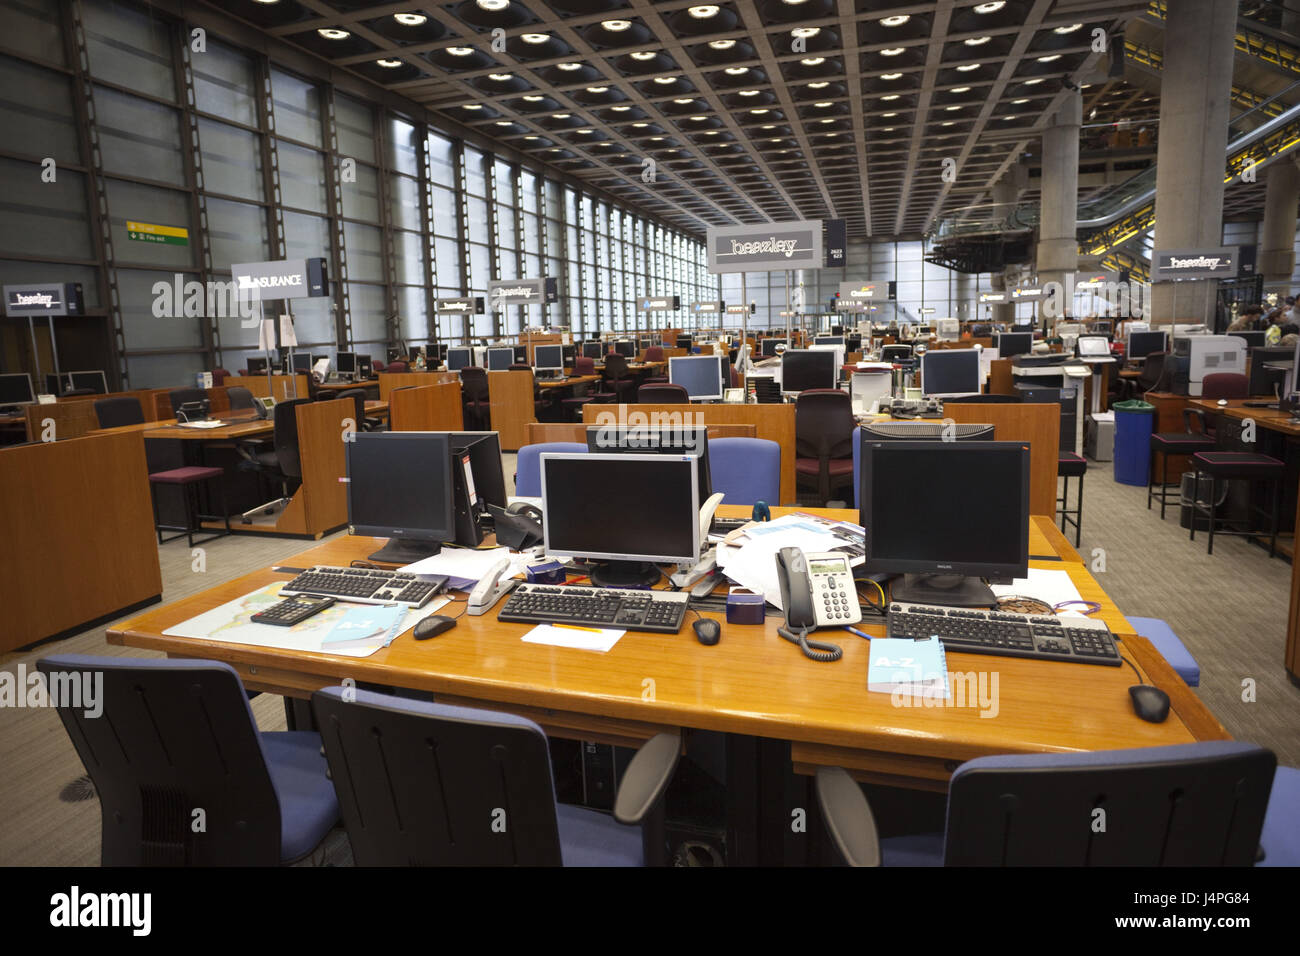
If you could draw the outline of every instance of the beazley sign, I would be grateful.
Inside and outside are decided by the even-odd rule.
[[[522,305],[552,303],[558,299],[557,283],[554,277],[508,280],[494,280],[489,282],[487,288],[488,298],[494,311],[509,305]]]
[[[796,269],[818,269],[824,267],[821,219],[764,225],[728,226],[708,226],[706,240],[709,272],[728,273]]]
[[[1238,272],[1238,249],[1234,247],[1219,247],[1196,250],[1156,250],[1152,257],[1151,282],[1185,278],[1234,278]]]

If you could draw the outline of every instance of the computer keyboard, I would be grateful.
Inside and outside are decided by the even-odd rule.
[[[943,418],[942,405],[922,400],[894,400],[886,411],[895,418]]]
[[[517,586],[498,613],[499,621],[535,624],[567,624],[662,633],[678,633],[687,611],[688,593],[680,592],[531,584],[525,583]]]
[[[323,566],[316,566],[299,574],[281,589],[280,594],[287,597],[295,594],[326,595],[345,602],[369,604],[402,604],[419,608],[445,589],[448,578],[436,575],[430,580],[423,580],[417,575],[395,571]]]
[[[709,533],[716,534],[725,535],[750,523],[752,519],[748,518],[721,518],[715,516],[711,522]]]
[[[1068,618],[896,602],[890,605],[887,621],[887,636],[891,638],[922,639],[937,635],[949,651],[1120,666],[1121,661],[1113,636],[1104,622],[1088,618]]]

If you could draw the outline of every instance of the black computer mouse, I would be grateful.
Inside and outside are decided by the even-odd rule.
[[[717,621],[707,618],[701,618],[694,623],[693,627],[698,641],[702,644],[710,646],[715,645],[719,642],[721,629],[720,625]]]
[[[457,619],[441,615],[434,614],[425,617],[415,625],[413,636],[417,640],[425,640],[436,636],[456,626]]]
[[[1135,713],[1143,720],[1154,723],[1160,723],[1166,721],[1170,708],[1170,699],[1167,693],[1160,689],[1150,685],[1143,684],[1130,686],[1129,690]]]

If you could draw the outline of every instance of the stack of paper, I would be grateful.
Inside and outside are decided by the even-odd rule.
[[[509,559],[512,565],[503,577],[510,578],[521,573],[530,556],[525,554],[513,554],[506,546],[493,549],[479,550],[464,548],[444,548],[440,553],[401,568],[403,572],[421,575],[445,575],[449,578],[448,587],[455,590],[468,590],[478,583],[501,559]]]
[[[783,610],[780,597],[776,569],[776,553],[784,547],[796,547],[810,554],[850,549],[852,540],[861,545],[865,533],[859,525],[796,512],[771,521],[754,524],[728,536],[727,541],[718,546],[717,564],[727,577],[742,587],[763,594],[767,602]],[[849,552],[850,564],[858,567],[865,559],[863,555]]]

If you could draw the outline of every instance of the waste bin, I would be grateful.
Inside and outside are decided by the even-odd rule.
[[[1191,530],[1193,518],[1193,502],[1208,508],[1210,504],[1212,480],[1207,474],[1197,484],[1194,472],[1185,472],[1181,474],[1180,491],[1180,527]],[[1199,512],[1194,515],[1197,531],[1208,531],[1210,516]],[[1218,500],[1213,503],[1216,514],[1220,510],[1226,498],[1228,490],[1228,483],[1220,483]]]
[[[1116,482],[1140,486],[1147,486],[1150,458],[1150,439],[1153,429],[1155,406],[1140,400],[1129,400],[1116,403],[1113,407],[1115,412],[1115,429],[1113,474]]]

